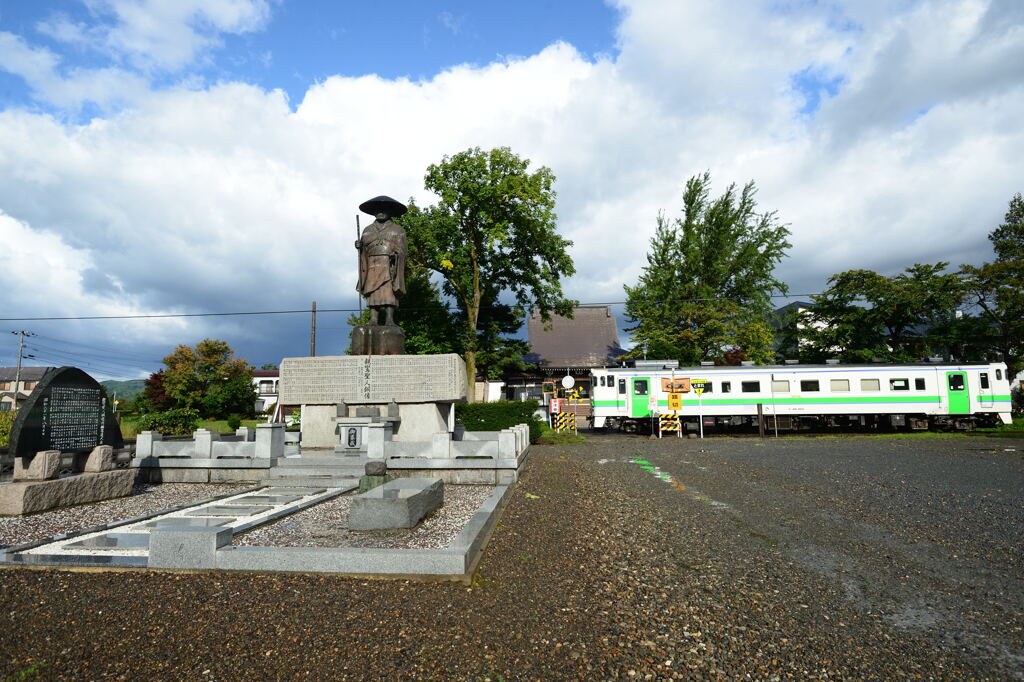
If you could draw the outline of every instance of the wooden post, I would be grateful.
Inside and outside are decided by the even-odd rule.
[[[759,434],[760,439],[765,437],[765,425],[763,409],[763,404],[758,402],[757,407],[758,424]]]

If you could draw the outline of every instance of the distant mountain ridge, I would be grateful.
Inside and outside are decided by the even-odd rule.
[[[105,388],[108,394],[112,399],[116,396],[116,400],[125,400],[133,398],[145,389],[144,379],[134,379],[132,380],[109,380],[100,382]]]

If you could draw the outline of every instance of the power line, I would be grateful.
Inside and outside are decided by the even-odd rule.
[[[202,313],[152,314],[96,316],[56,316],[0,318],[2,322],[19,321],[67,321],[100,320],[152,319],[247,316],[300,314],[311,314],[313,309],[301,309],[297,310],[249,311]],[[688,298],[671,301],[675,303],[692,303],[737,300],[745,300],[732,297],[710,297],[706,298]],[[796,298],[817,296],[821,293],[796,293],[792,294],[771,294],[768,298]],[[579,303],[578,306],[625,305],[628,301],[614,301],[610,302],[595,302]],[[354,313],[362,311],[347,308],[333,309],[318,308],[317,312],[322,313],[327,312]],[[481,309],[491,309],[510,306],[481,306]],[[429,310],[434,308],[407,308],[401,310]],[[447,310],[457,309],[457,306],[446,305]]]

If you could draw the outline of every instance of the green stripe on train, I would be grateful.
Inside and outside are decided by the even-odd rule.
[[[829,405],[846,404],[866,404],[889,403],[899,404],[912,403],[941,403],[940,395],[919,395],[917,396],[867,397],[852,397],[830,398],[826,397],[804,398],[783,398],[779,397],[759,399],[745,398],[731,398],[727,399],[709,398],[699,401],[695,399],[683,399],[682,404],[686,406],[744,405],[767,404],[825,404]],[[599,400],[592,403],[595,407],[626,407],[625,403],[620,401],[607,401]],[[1012,398],[1008,395],[995,395],[990,400],[994,402],[1009,402]],[[662,406],[667,405],[667,400],[659,400],[658,404]]]

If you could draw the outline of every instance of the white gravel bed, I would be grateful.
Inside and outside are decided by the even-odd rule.
[[[250,488],[253,484],[238,485],[165,483],[161,484],[138,484],[134,486],[131,496],[49,511],[27,516],[0,517],[0,546],[9,546],[48,538],[55,535],[79,531],[101,524],[130,518]]]
[[[441,507],[414,528],[379,531],[349,531],[348,526],[348,515],[355,493],[341,496],[293,514],[273,523],[252,529],[233,538],[233,546],[319,547],[381,548],[390,549],[442,549],[448,546],[494,490],[492,486],[446,485],[444,489],[444,501]]]

